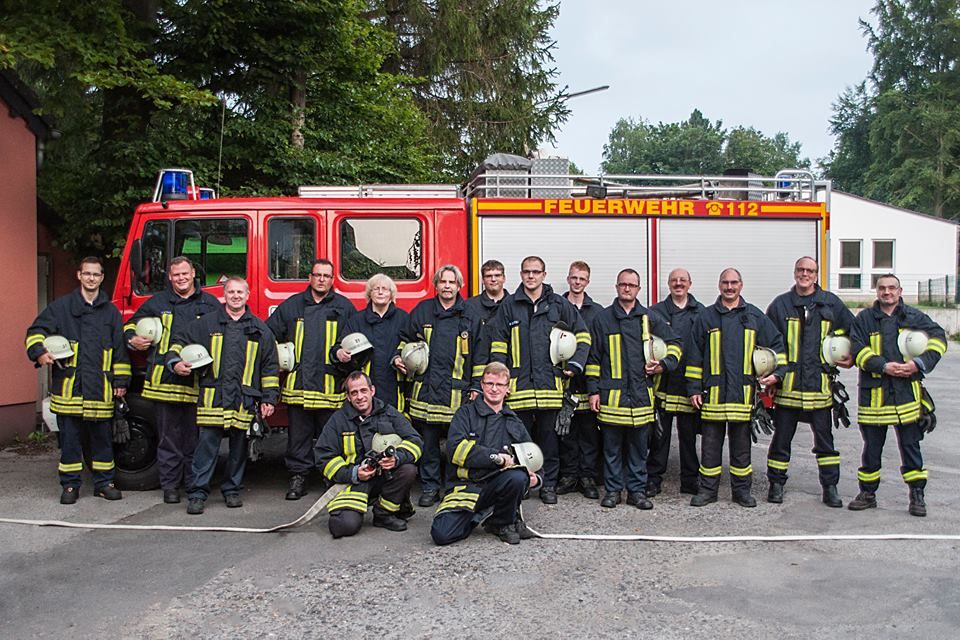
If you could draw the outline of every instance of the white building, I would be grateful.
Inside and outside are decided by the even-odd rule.
[[[900,278],[905,302],[916,304],[919,280],[950,278],[952,293],[958,266],[958,227],[957,223],[885,204],[834,190],[830,197],[829,259],[828,288],[845,300],[875,300],[875,283],[879,276],[891,272]]]

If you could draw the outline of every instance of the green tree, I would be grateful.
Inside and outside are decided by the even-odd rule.
[[[604,148],[603,171],[612,174],[665,174],[718,175],[726,169],[746,169],[765,175],[773,175],[783,168],[806,168],[810,166],[809,160],[800,156],[800,144],[791,142],[786,134],[781,132],[770,138],[753,128],[738,127],[729,132],[723,128],[721,121],[712,122],[695,109],[685,122],[652,125],[643,120],[621,119],[614,127]]]
[[[430,137],[442,151],[440,169],[448,176],[461,179],[491,152],[504,152],[525,155],[544,141],[552,141],[555,128],[567,118],[566,89],[558,89],[549,30],[558,15],[559,3],[536,0],[369,0],[369,19],[388,30],[394,38],[394,53],[384,60],[383,71],[414,79],[409,85],[422,112],[428,118]]]
[[[956,0],[878,0],[872,11],[875,17],[874,24],[860,21],[874,60],[869,86],[846,91],[834,107],[833,131],[838,137],[831,157],[825,165],[829,176],[854,192],[894,204],[946,217],[957,217],[960,212],[960,57],[960,2]]]

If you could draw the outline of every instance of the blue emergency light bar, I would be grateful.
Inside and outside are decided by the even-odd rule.
[[[191,199],[191,194],[196,193],[196,188],[192,171],[187,169],[163,169],[159,172],[153,196],[153,202]]]

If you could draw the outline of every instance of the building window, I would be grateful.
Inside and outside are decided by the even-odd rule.
[[[894,240],[873,240],[873,269],[887,269],[892,271],[894,268]]]
[[[840,243],[840,269],[861,269],[861,240],[842,240]]]
[[[857,273],[841,273],[839,276],[839,289],[850,289],[861,290],[861,274]]]
[[[268,223],[269,267],[270,278],[274,280],[306,280],[316,256],[316,242],[315,221],[311,218],[299,217],[301,218],[271,218]]]
[[[418,280],[421,276],[423,244],[421,222],[415,218],[348,218],[340,221],[340,261],[341,277],[345,280],[366,280],[377,273],[383,273],[398,281]]]

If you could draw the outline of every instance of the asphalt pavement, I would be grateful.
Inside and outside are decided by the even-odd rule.
[[[431,510],[419,509],[406,533],[396,533],[370,527],[370,515],[359,536],[333,541],[327,532],[325,514],[306,527],[278,534],[103,531],[0,524],[0,636],[12,638],[314,638],[343,637],[428,638],[443,637],[738,638],[957,638],[960,624],[960,546],[957,541],[643,542],[532,540],[511,547],[478,530],[465,542],[440,549],[429,538]],[[938,405],[939,427],[922,442],[928,471],[928,518],[910,517],[893,434],[887,439],[878,508],[858,513],[821,505],[810,433],[802,424],[796,437],[784,505],[766,504],[765,440],[753,448],[755,510],[732,504],[725,468],[719,502],[696,510],[679,493],[676,454],[652,512],[622,505],[609,511],[577,494],[561,496],[559,505],[547,508],[534,497],[523,505],[531,527],[550,533],[637,534],[674,536],[848,534],[960,534],[960,395],[960,350],[955,343],[927,383]],[[55,451],[0,450],[0,517],[110,523],[268,527],[295,519],[319,496],[316,487],[301,501],[285,501],[286,479],[280,458],[282,442],[274,442],[266,459],[248,468],[243,509],[228,509],[214,495],[204,516],[186,516],[185,505],[162,505],[160,492],[127,492],[119,503],[92,497],[88,477],[76,506],[60,506]],[[841,456],[841,493],[845,504],[856,495],[860,439],[856,426],[835,432]],[[854,396],[855,373],[845,371],[843,380]]]

